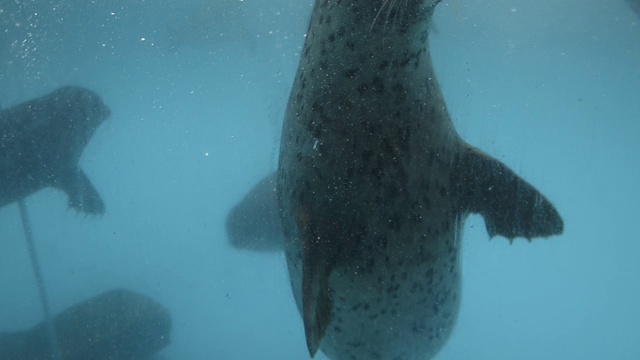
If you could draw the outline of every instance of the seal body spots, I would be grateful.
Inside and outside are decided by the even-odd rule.
[[[283,129],[277,185],[287,261],[293,293],[303,319],[308,348],[312,357],[320,347],[331,359],[430,359],[441,349],[452,331],[460,301],[460,228],[467,214],[474,211],[483,215],[490,235],[533,237],[560,233],[564,224],[551,204],[532,187],[502,164],[461,141],[451,122],[435,76],[428,51],[428,28],[437,0],[388,1],[384,0],[316,0],[295,80],[291,92]]]
[[[58,89],[40,98],[34,99],[4,110],[0,111],[0,207],[21,199],[45,187],[56,187],[66,192],[69,196],[69,206],[79,211],[92,214],[104,214],[104,203],[84,172],[77,165],[84,148],[88,143],[96,129],[111,113],[96,93],[80,87],[68,86]]]

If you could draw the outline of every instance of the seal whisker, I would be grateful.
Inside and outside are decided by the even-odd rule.
[[[392,2],[389,7],[385,21],[385,24],[383,33],[386,33],[386,28],[390,21],[389,20],[394,7],[397,1],[398,0],[392,0]],[[395,26],[395,20],[397,13],[397,11],[394,15],[394,24]],[[392,30],[394,26],[392,25]]]
[[[396,24],[398,20],[398,14],[399,16],[401,9],[402,11],[402,6],[398,6],[398,8],[393,15],[393,25],[391,25],[392,30],[394,27],[395,29]],[[394,0],[394,4],[392,5],[396,6],[395,5],[398,1],[399,0]],[[402,19],[402,16],[399,17]]]
[[[390,21],[389,20],[394,7],[397,1],[398,0],[391,0],[391,4],[389,4],[382,31],[382,37],[383,45],[385,40],[385,35],[387,31],[387,27]],[[394,25],[395,23],[395,14],[394,16]],[[394,26],[392,24],[391,28],[392,30]]]
[[[405,15],[405,13],[409,6],[409,0],[405,0],[404,3],[404,7],[402,9],[402,17],[406,16]]]
[[[374,18],[370,27],[369,31],[372,32],[374,26],[377,21],[378,18],[382,11],[385,7],[389,1],[390,0],[384,0],[384,1],[380,8],[376,14]]]

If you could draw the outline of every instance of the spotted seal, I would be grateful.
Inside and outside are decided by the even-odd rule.
[[[96,129],[110,114],[110,110],[95,92],[81,87],[73,86],[64,86],[46,95],[0,111],[0,208],[27,196],[45,187],[54,187],[65,191],[69,197],[69,206],[78,211],[90,214],[103,214],[105,210],[103,201],[86,175],[77,165],[84,148],[88,143]]]
[[[564,223],[554,206],[538,191],[503,164],[464,142],[453,127],[428,52],[428,31],[437,0],[316,0],[285,116],[276,184],[286,257],[292,290],[303,321],[308,350],[312,357],[320,348],[331,360],[378,359],[410,360],[430,359],[443,347],[455,324],[460,302],[460,252],[462,223],[470,212],[483,215],[489,236],[501,235],[509,239],[543,237],[562,233]],[[254,204],[251,209],[272,208]]]

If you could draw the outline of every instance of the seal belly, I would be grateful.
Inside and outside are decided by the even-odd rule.
[[[458,250],[453,244],[448,244],[451,258],[428,259],[430,255],[415,253],[417,243],[390,251],[390,256],[377,259],[384,262],[381,266],[372,266],[373,259],[369,256],[363,257],[348,267],[337,269],[330,277],[330,292],[334,293],[334,313],[320,348],[332,359],[421,359],[433,357],[444,344],[452,331],[456,318],[460,301],[460,280]],[[400,239],[389,239],[400,243]]]
[[[452,229],[436,239],[426,232],[430,225],[420,224],[420,231],[379,233],[346,262],[334,268],[329,277],[328,291],[332,299],[331,319],[320,347],[330,359],[427,359],[435,355],[444,344],[452,331],[456,318],[460,301],[460,271],[458,234]],[[297,305],[302,309],[302,262],[292,254],[300,253],[299,242],[288,242],[287,257]]]

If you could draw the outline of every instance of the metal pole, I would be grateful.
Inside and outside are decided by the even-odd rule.
[[[57,339],[55,330],[49,307],[49,305],[43,276],[38,259],[33,239],[31,227],[24,199],[19,199],[18,204],[24,231],[31,260],[32,267],[36,280],[39,294],[45,318],[45,326],[50,349],[51,351],[51,360],[63,360]]]

